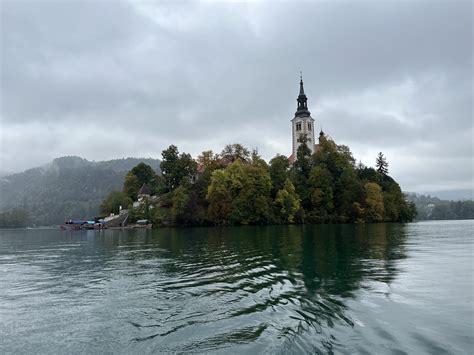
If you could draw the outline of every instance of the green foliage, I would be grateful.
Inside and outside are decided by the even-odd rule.
[[[160,166],[164,180],[164,184],[167,191],[175,190],[185,179],[189,181],[196,174],[197,164],[192,158],[190,154],[184,153],[179,154],[178,147],[172,145],[162,152],[162,161]]]
[[[243,162],[248,162],[250,159],[250,151],[246,148],[240,144],[236,143],[234,144],[230,144],[225,146],[221,153],[221,156],[222,160],[229,164],[235,161],[239,160]]]
[[[148,198],[145,198],[139,206],[129,209],[129,218],[128,216],[129,221],[136,221],[142,219],[151,219],[152,213],[152,207]]]
[[[123,187],[123,191],[130,199],[135,200],[137,197],[138,192],[141,186],[138,177],[134,175],[130,170],[125,177]]]
[[[474,201],[470,200],[462,201],[454,201],[442,200],[436,197],[414,194],[408,194],[407,199],[412,205],[416,206],[417,213],[417,219],[422,220],[434,220],[457,219],[474,219]]]
[[[98,216],[101,202],[111,191],[121,190],[128,170],[142,161],[158,169],[159,160],[130,158],[98,162],[92,162],[76,157],[59,158],[44,166],[28,170],[24,172],[7,176],[0,180],[0,210],[5,211],[19,208],[28,214],[28,226],[44,226],[64,223],[67,219],[84,219]]]
[[[311,207],[311,192],[308,188],[308,182],[312,166],[311,159],[311,150],[307,147],[305,135],[302,135],[302,144],[298,147],[297,152],[297,158],[292,167],[290,172],[291,180],[294,185],[297,192],[301,199],[303,208],[309,210]]]
[[[256,224],[267,223],[271,216],[271,201],[270,196],[271,184],[271,180],[267,170],[258,165],[244,164],[239,158],[224,169],[214,171],[208,190],[207,197],[209,204],[208,216],[210,221],[215,224]]]
[[[214,225],[237,225],[279,223],[323,223],[332,222],[343,223],[350,222],[355,223],[412,220],[416,213],[414,206],[406,201],[398,184],[388,175],[381,176],[380,172],[361,164],[357,166],[348,146],[339,145],[321,134],[316,152],[312,156],[304,135],[297,151],[296,161],[291,165],[286,157],[277,155],[267,164],[254,150],[251,154],[248,149],[239,144],[227,145],[220,155],[205,151],[194,161],[189,154],[179,153],[178,148],[172,145],[162,152],[162,177],[158,177],[142,165],[131,170],[125,179],[124,194],[131,194],[139,189],[143,182],[156,181],[155,190],[157,194],[131,210],[130,219],[150,218],[153,224],[161,226]],[[112,194],[104,203],[104,211],[117,208],[119,197]]]
[[[128,208],[132,205],[133,201],[125,192],[117,191],[113,191],[109,193],[100,206],[100,215],[108,215],[111,213],[119,214],[120,206],[124,209]]]
[[[382,152],[379,152],[379,153],[376,159],[376,167],[377,171],[383,179],[388,173],[388,164]]]
[[[331,219],[334,208],[334,185],[333,178],[329,170],[322,166],[316,166],[312,168],[308,182],[308,189],[311,194],[311,209],[307,211],[311,213],[311,220],[319,222]]]
[[[0,228],[23,228],[28,226],[28,216],[27,212],[21,209],[11,209],[13,210],[0,212]]]
[[[123,187],[123,191],[133,200],[135,200],[140,189],[143,184],[147,184],[151,189],[152,193],[156,193],[158,189],[158,185],[159,179],[155,171],[148,165],[142,162],[141,162],[130,170],[126,175]]]
[[[299,197],[296,193],[294,186],[289,179],[286,179],[284,184],[281,189],[277,192],[275,200],[275,204],[278,208],[279,215],[278,216],[280,220],[284,222],[293,223],[296,214],[300,208],[300,201]]]
[[[278,155],[270,160],[269,171],[270,176],[272,181],[272,197],[275,197],[278,191],[284,188],[285,183],[289,176],[289,162],[287,157],[282,155]]]
[[[369,222],[379,222],[383,220],[384,210],[384,204],[381,186],[374,182],[369,182],[364,185],[365,196],[365,220]]]
[[[186,224],[190,218],[189,213],[194,211],[188,210],[188,205],[190,200],[189,189],[185,186],[178,186],[173,192],[171,212],[171,216],[173,224],[178,225],[182,224]]]
[[[211,222],[218,225],[223,224],[227,224],[229,220],[229,216],[232,210],[232,201],[233,195],[229,187],[232,187],[232,177],[229,170],[220,169],[213,172],[212,175],[206,198],[209,202],[208,213],[208,217]]]
[[[203,152],[199,155],[197,160],[198,164],[202,167],[203,171],[207,171],[211,173],[213,171],[224,167],[224,163],[223,165],[219,156],[220,155],[214,154],[212,150],[208,150]]]

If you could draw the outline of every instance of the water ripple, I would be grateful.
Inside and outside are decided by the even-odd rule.
[[[378,353],[463,352],[472,347],[472,284],[462,276],[472,275],[472,238],[467,238],[470,224],[449,224],[442,225],[425,225],[322,226],[136,231],[104,231],[97,233],[64,234],[58,231],[33,231],[13,232],[0,238],[0,305],[2,352],[102,352],[147,353],[166,352],[327,353]],[[459,237],[453,241],[443,237],[443,231]],[[458,289],[465,285],[463,292],[452,293],[453,285]],[[440,267],[440,259],[450,268]]]

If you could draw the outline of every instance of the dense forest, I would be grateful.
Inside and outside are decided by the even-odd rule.
[[[100,203],[109,192],[122,187],[125,175],[134,166],[142,161],[152,167],[155,171],[159,171],[160,161],[155,159],[145,159],[129,158],[98,162],[93,162],[77,157],[71,156],[56,159],[47,165],[4,177],[0,179],[0,227],[6,228],[30,226],[43,226],[63,223],[66,219],[75,218],[89,218],[98,215]]]
[[[150,189],[152,197],[142,200],[138,207],[130,209],[130,220],[148,219],[156,226],[277,224],[298,223],[355,223],[396,221],[401,222],[410,221],[417,215],[414,203],[407,202],[398,184],[388,174],[388,163],[381,152],[376,159],[376,167],[372,168],[356,163],[348,147],[338,144],[321,134],[318,150],[313,155],[304,142],[298,149],[296,159],[292,165],[286,156],[278,155],[267,163],[255,151],[251,152],[240,144],[227,145],[219,155],[207,150],[195,160],[188,154],[179,152],[174,144],[162,152],[161,174],[157,174],[147,164],[139,164],[126,175],[122,191],[113,191],[101,204],[101,213],[106,214],[118,211],[119,206],[128,207],[137,199],[138,190],[145,184]]]
[[[470,200],[460,201],[456,201],[442,200],[436,197],[422,195],[413,193],[407,194],[407,199],[415,204],[418,212],[416,220],[445,220],[468,219],[474,219],[474,201]]]

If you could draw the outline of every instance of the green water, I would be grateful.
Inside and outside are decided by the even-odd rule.
[[[474,321],[473,300],[473,261],[474,241],[472,220],[405,224],[386,224],[355,226],[290,226],[102,231],[17,230],[0,232],[0,353],[146,353],[169,352],[271,353],[405,353],[416,354],[472,353]]]

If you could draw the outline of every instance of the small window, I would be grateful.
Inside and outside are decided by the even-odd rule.
[[[297,123],[296,126],[296,131],[300,131],[301,129],[301,123]]]
[[[313,129],[311,127],[311,123],[308,123],[308,130],[309,130]]]

